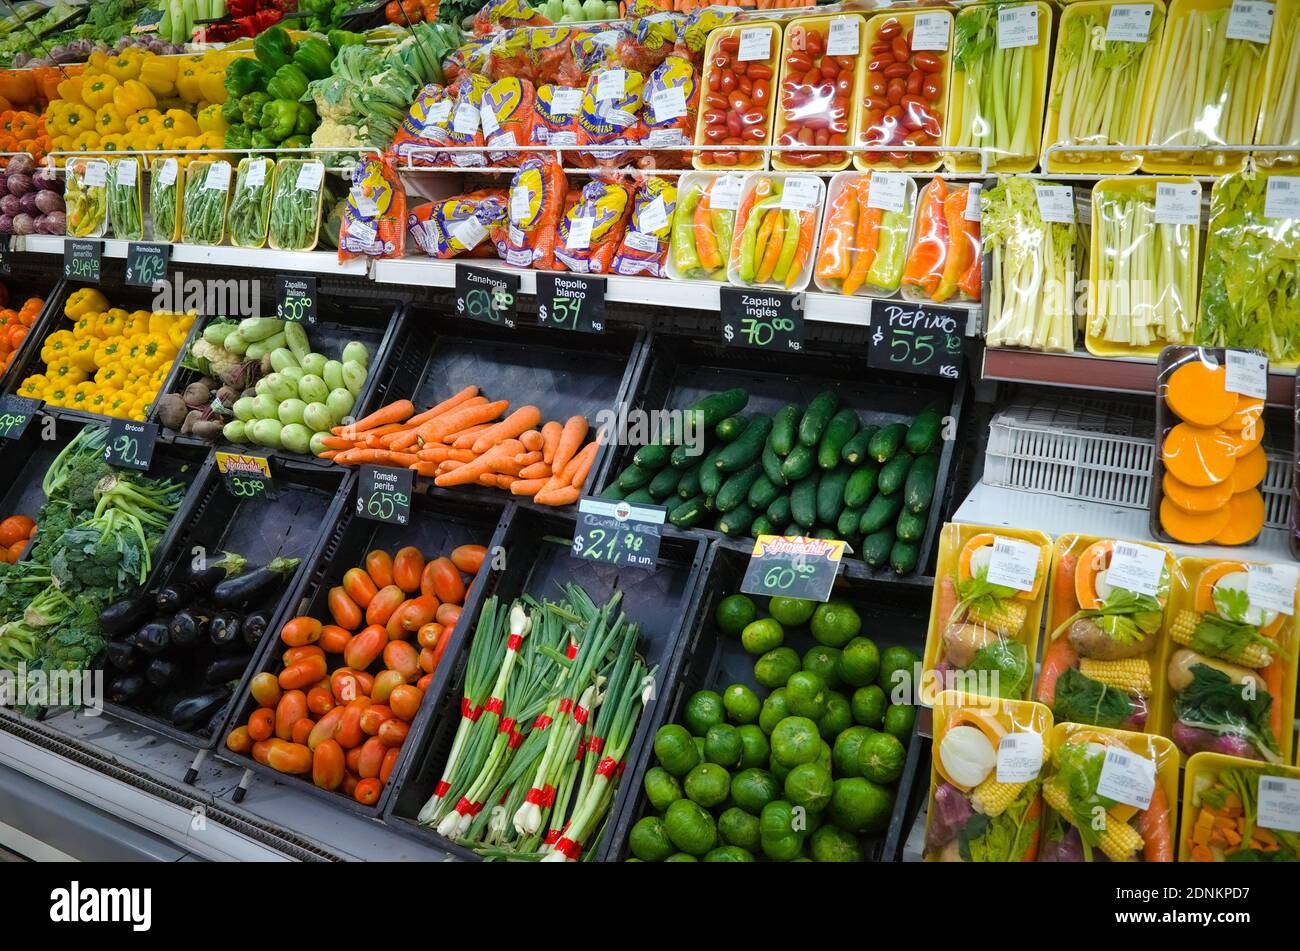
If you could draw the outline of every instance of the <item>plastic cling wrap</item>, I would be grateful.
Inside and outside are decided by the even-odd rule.
[[[986,294],[986,341],[989,346],[1026,348],[1047,351],[1073,352],[1075,340],[1075,284],[1084,272],[1084,243],[1071,198],[1061,204],[1062,216],[1071,221],[1045,221],[1039,198],[1047,184],[1020,177],[1002,177],[996,186],[981,192],[981,227],[984,253],[992,256],[990,284]]]
[[[1163,26],[1165,6],[1158,0],[1143,4],[1115,4],[1108,1],[1073,4],[1065,9],[1060,21],[1043,147],[1075,145],[1133,145],[1145,141],[1143,105],[1151,78]],[[1128,173],[1136,171],[1140,162],[1136,153],[1052,151],[1047,158],[1047,172]]]
[[[309,251],[315,247],[321,217],[324,171],[322,162],[312,160],[282,159],[277,163],[274,183],[268,240],[270,246],[278,250]]]
[[[670,180],[659,178],[646,178],[637,185],[634,192],[632,215],[618,248],[612,267],[613,273],[624,275],[642,274],[653,277],[665,276],[664,266],[675,221],[678,189]]]
[[[877,15],[867,23],[868,67],[860,92],[861,112],[855,125],[857,144],[869,146],[902,145],[916,147],[940,144],[944,136],[948,112],[953,16],[948,11],[928,10],[921,12],[903,12]],[[941,159],[937,152],[860,152],[853,157],[858,169],[879,167],[926,171],[938,168]]]
[[[1300,244],[1300,177],[1280,173],[1248,175],[1243,173],[1221,177],[1213,186],[1196,337],[1200,344],[1261,349],[1279,367],[1295,367],[1300,360],[1300,257],[1295,253]]]
[[[231,243],[237,247],[260,248],[266,243],[273,178],[274,162],[269,158],[258,157],[242,159],[238,165],[234,190],[228,215],[228,223]]]
[[[650,73],[646,82],[641,117],[646,130],[643,144],[654,147],[689,146],[696,123],[701,93],[701,84],[684,47],[679,47],[673,54],[668,56]],[[655,152],[652,156],[654,168],[687,168],[689,150]]]
[[[938,677],[940,686],[982,696],[1024,700],[1030,695],[1051,557],[1050,539],[1041,532],[1015,529],[997,529],[965,524],[948,524],[942,529],[924,662],[926,674]]]
[[[1283,766],[1266,766],[1254,761],[1216,753],[1196,753],[1186,763],[1178,853],[1179,862],[1300,862],[1300,835],[1276,804],[1300,783],[1300,769]]]
[[[1293,614],[1277,608],[1295,609],[1294,565],[1261,565],[1242,561],[1183,558],[1178,563],[1164,649],[1165,669],[1170,697],[1159,731],[1171,737],[1185,756],[1206,752],[1223,754],[1276,764],[1291,761],[1296,687],[1296,642]],[[1272,583],[1264,588],[1251,575],[1263,571]],[[1288,581],[1278,585],[1278,574]]]
[[[1105,179],[1094,188],[1092,206],[1092,246],[1085,340],[1089,351],[1104,356],[1156,356],[1164,345],[1191,343],[1195,328],[1199,250],[1200,185],[1192,179]]]
[[[671,223],[670,252],[668,258],[668,274],[676,279],[727,281],[727,269],[743,178],[740,173],[713,173],[693,172],[681,176],[678,183],[677,204]]]
[[[979,188],[935,177],[921,192],[916,222],[902,277],[902,294],[907,300],[941,303],[953,299],[977,301],[981,298],[982,269]]]
[[[1057,539],[1053,552],[1044,651],[1034,699],[1052,708],[1055,720],[1153,732],[1159,722],[1165,682],[1157,670],[1161,633],[1175,569],[1173,554],[1163,547],[1089,536],[1065,535]]]
[[[949,144],[961,148],[987,149],[989,171],[1029,172],[1037,163],[1048,68],[1047,58],[1051,40],[1051,9],[1044,1],[1025,4],[980,5],[963,8],[955,18]],[[952,153],[945,161],[952,171],[982,171],[981,156],[976,153]]]
[[[1052,730],[1050,762],[1042,782],[1044,817],[1039,862],[1173,862],[1178,790],[1178,755],[1167,737],[1060,722]]]
[[[718,28],[709,33],[705,59],[703,99],[695,132],[695,144],[760,146],[770,143],[775,103],[771,88],[780,60],[782,35],[776,24],[748,24]],[[697,169],[732,168],[757,169],[766,168],[767,154],[760,151],[730,151],[724,150],[697,152],[692,162]]]
[[[1050,710],[1037,703],[1008,700],[989,700],[946,690],[937,697],[933,713],[934,739],[923,857],[927,861],[994,863],[1036,861],[1040,852],[1041,778],[1050,752],[1053,725]]]
[[[149,211],[151,223],[151,236],[155,241],[174,242],[180,240],[181,218],[181,200],[183,192],[182,171],[177,158],[153,158],[150,167],[150,194]]]
[[[102,159],[74,158],[67,163],[66,179],[64,199],[66,208],[66,230],[69,237],[85,238],[102,236],[108,228],[108,192],[109,164]]]
[[[916,200],[916,187],[913,181],[899,173],[845,171],[836,175],[830,183],[820,246],[816,261],[815,276],[819,289],[833,293],[887,296],[897,291],[904,274],[904,264]]]
[[[224,239],[226,212],[232,176],[230,163],[223,160],[193,161],[185,169],[185,192],[183,202],[183,215],[182,238],[185,243],[220,245]]]
[[[1251,144],[1259,116],[1268,43],[1228,37],[1233,0],[1173,0],[1164,33],[1157,84],[1150,109],[1151,123],[1148,144],[1159,146],[1188,146],[1188,151],[1146,153],[1141,164],[1144,170],[1159,174],[1193,174],[1210,170],[1221,172],[1239,168],[1246,154],[1214,151],[1209,146]]]
[[[745,177],[728,262],[728,277],[732,284],[747,287],[766,287],[798,291],[806,286],[811,276],[821,206],[825,187],[821,179],[811,175],[754,173]]]
[[[1274,35],[1265,81],[1265,90],[1255,142],[1261,144],[1285,145],[1293,148],[1284,152],[1254,152],[1256,164],[1266,167],[1294,167],[1300,163],[1300,3],[1289,2],[1276,4],[1273,28]]]
[[[848,144],[855,111],[854,104],[866,50],[863,40],[864,23],[859,16],[850,15],[799,18],[786,25],[784,33],[779,101],[775,121],[775,141],[789,150],[772,155],[773,168],[787,171],[800,169],[835,170],[846,168],[850,160],[847,152],[797,151],[799,146],[835,146]],[[764,80],[749,80],[751,102],[760,98]]]
[[[115,238],[130,240],[140,240],[144,234],[142,204],[142,192],[143,181],[139,162],[136,158],[114,159],[111,164],[107,193],[109,213]]]

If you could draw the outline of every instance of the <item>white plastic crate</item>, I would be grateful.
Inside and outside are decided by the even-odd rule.
[[[982,482],[989,485],[1026,490],[1086,501],[1140,509],[1148,508],[1154,448],[1154,408],[1145,404],[1100,400],[1064,400],[1051,397],[1013,404],[998,413],[991,422]],[[1268,449],[1268,469],[1261,487],[1266,507],[1266,527],[1287,529],[1291,507],[1292,473],[1288,456]]]

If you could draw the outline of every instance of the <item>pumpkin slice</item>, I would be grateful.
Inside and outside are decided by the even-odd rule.
[[[1161,525],[1170,536],[1176,540],[1188,544],[1204,544],[1216,538],[1227,526],[1230,515],[1228,506],[1211,513],[1195,514],[1186,512],[1171,503],[1167,497],[1162,500],[1159,515]]]
[[[1215,586],[1220,580],[1228,575],[1248,571],[1247,563],[1235,561],[1218,561],[1207,566],[1202,571],[1196,583],[1194,609],[1198,614],[1217,613],[1213,595]]]
[[[995,537],[992,533],[981,533],[971,537],[960,552],[958,566],[958,579],[964,581],[973,578],[976,570],[987,565],[987,560],[991,555]],[[985,548],[989,548],[988,552],[980,552]],[[977,559],[976,553],[981,553]]]
[[[1240,458],[1260,448],[1263,432],[1263,425],[1257,425],[1252,427],[1247,427],[1235,432],[1223,430],[1223,437],[1232,448],[1234,457]]]
[[[1162,480],[1162,486],[1165,497],[1179,508],[1191,514],[1204,514],[1218,510],[1227,504],[1232,494],[1236,473],[1241,467],[1240,462],[1234,469],[1231,478],[1215,485],[1203,487],[1190,486],[1166,472]]]
[[[1238,457],[1231,476],[1224,485],[1230,485],[1233,493],[1240,493],[1257,487],[1264,479],[1267,469],[1267,456],[1262,447],[1258,446],[1252,450]]]
[[[1237,447],[1222,430],[1181,423],[1171,429],[1162,446],[1162,458],[1167,469],[1181,482],[1194,487],[1203,487],[1221,483],[1230,477],[1234,467]]]
[[[1101,598],[1097,591],[1097,575],[1109,567],[1110,557],[1114,544],[1112,540],[1103,540],[1092,544],[1080,555],[1076,563],[1075,576],[1075,595],[1080,609],[1089,610],[1099,607],[1101,603]]]
[[[1224,529],[1214,537],[1213,542],[1222,545],[1235,545],[1244,544],[1256,537],[1265,524],[1265,504],[1261,493],[1253,488],[1246,491],[1233,494],[1227,507],[1229,519]]]
[[[1219,425],[1226,430],[1237,432],[1245,428],[1248,422],[1254,421],[1258,426],[1263,415],[1264,401],[1257,398],[1250,397],[1243,394],[1237,394],[1237,402],[1233,413]]]
[[[1221,424],[1234,413],[1238,402],[1238,394],[1226,392],[1226,369],[1222,366],[1212,366],[1199,359],[1192,359],[1177,368],[1170,377],[1166,386],[1166,400],[1170,408],[1183,420],[1197,426],[1210,427]]]

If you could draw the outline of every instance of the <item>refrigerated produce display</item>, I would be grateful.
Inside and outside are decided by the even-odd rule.
[[[557,862],[1260,862],[1300,857],[1300,764],[1296,764],[1300,254],[1300,0],[1032,0],[816,4],[777,0],[578,2],[243,3],[136,0],[81,9],[18,3],[0,21],[0,618],[0,850],[25,858]]]

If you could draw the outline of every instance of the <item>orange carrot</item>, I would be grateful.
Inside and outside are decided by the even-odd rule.
[[[553,506],[559,506],[572,504],[580,498],[580,490],[571,486],[564,486],[557,489],[543,489],[534,496],[534,500],[539,504]]]
[[[525,467],[543,461],[541,451],[535,452],[526,451],[515,456],[514,461]]]
[[[456,448],[463,449],[470,449],[482,433],[493,427],[493,423],[482,423],[467,428],[457,433],[448,434],[444,440]]]
[[[432,478],[438,474],[438,465],[433,462],[420,461],[409,466],[412,469],[420,476]]]
[[[544,488],[548,480],[540,478],[534,479],[525,479],[521,478],[514,481],[510,486],[511,493],[515,495],[528,496],[532,496]]]
[[[401,423],[414,414],[415,408],[412,402],[408,399],[399,399],[383,407],[356,421],[352,424],[355,430],[364,431],[388,424]]]
[[[435,480],[437,485],[444,487],[474,483],[481,474],[496,471],[503,461],[512,459],[522,448],[522,444],[516,439],[508,439],[480,455],[475,460],[458,466],[454,471],[446,472]]]
[[[421,441],[440,441],[446,434],[453,433],[480,422],[487,422],[496,418],[508,403],[504,401],[490,403],[481,397],[474,397],[447,411],[399,434],[390,442],[390,448],[402,449]]]
[[[1143,858],[1144,862],[1174,862],[1170,812],[1162,784],[1157,778],[1148,807],[1138,815],[1137,829],[1144,842]]]
[[[331,460],[343,450],[335,449],[329,449],[319,453],[318,458],[327,459]]]
[[[452,397],[406,420],[403,428],[414,428],[457,406],[461,405],[477,397],[481,402],[486,402],[486,398],[478,397],[478,386],[468,386]]]
[[[569,484],[577,489],[582,490],[599,447],[597,443],[593,441],[576,454],[571,461],[565,468]]]
[[[552,467],[544,462],[537,462],[521,469],[519,474],[520,478],[527,480],[546,480],[550,478],[552,474]]]
[[[544,442],[541,432],[535,429],[531,429],[520,436],[520,441],[524,445],[526,450],[530,452],[539,452],[543,450]]]
[[[352,448],[355,444],[355,440],[332,435],[321,438],[322,444],[331,449],[347,449]]]
[[[519,481],[516,476],[501,473],[496,476],[496,483],[497,487],[508,490],[510,489],[514,482]]]
[[[415,453],[406,453],[389,450],[362,448],[356,448],[339,453],[333,461],[348,465],[366,463],[406,467],[421,460]]]
[[[543,460],[548,464],[552,464],[555,451],[560,439],[563,427],[558,421],[549,421],[542,427],[543,447]]]
[[[482,433],[474,443],[472,447],[475,452],[485,452],[494,445],[506,439],[518,437],[541,422],[541,413],[539,408],[534,405],[526,405],[520,407],[503,420]]]
[[[585,417],[576,415],[569,418],[565,423],[555,450],[550,461],[554,472],[562,472],[563,468],[579,450],[589,430],[589,424]]]

